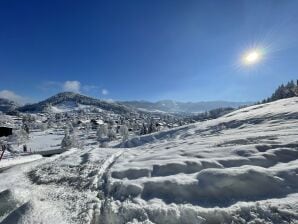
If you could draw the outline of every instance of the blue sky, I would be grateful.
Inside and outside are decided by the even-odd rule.
[[[262,99],[270,95],[279,84],[297,78],[298,44],[298,0],[271,1],[247,0],[205,1],[193,0],[108,0],[104,1],[52,0],[30,0],[26,1],[2,0],[0,4],[0,95],[29,101],[39,100],[65,90],[79,91],[84,94],[100,98],[123,100],[150,100],[171,99],[183,101],[221,100],[238,101],[253,101]],[[255,47],[264,49],[264,54],[259,63],[248,66],[241,65],[240,60],[244,52]]]

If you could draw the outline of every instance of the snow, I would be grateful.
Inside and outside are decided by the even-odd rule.
[[[118,150],[109,149],[93,148],[83,151],[74,148],[64,153],[50,157],[41,159],[32,163],[23,164],[4,171],[0,175],[2,181],[0,183],[0,198],[2,194],[5,201],[0,206],[0,220],[3,223],[90,223],[93,216],[93,212],[100,202],[98,198],[98,186],[102,180],[103,171],[107,168],[120,153]]]
[[[94,106],[80,104],[73,101],[65,101],[67,102],[60,103],[54,106],[52,104],[50,107],[50,111],[53,113],[58,113],[69,112],[75,110],[79,110],[92,108],[96,108],[98,112],[103,111],[101,108],[93,107]]]
[[[120,214],[113,210],[122,211],[126,207],[132,206],[134,210],[143,210],[144,217],[137,217],[139,221],[149,220],[154,223],[181,223],[181,207],[186,205],[192,208],[194,217],[202,217],[198,220],[194,219],[188,223],[199,223],[203,221],[209,223],[222,223],[241,222],[282,223],[283,217],[278,207],[276,216],[261,218],[263,212],[271,214],[270,207],[273,202],[280,203],[294,214],[289,220],[297,220],[297,209],[294,205],[298,203],[297,193],[298,189],[298,142],[297,138],[298,130],[298,98],[292,98],[271,103],[241,109],[217,119],[199,123],[153,134],[134,138],[119,146],[128,147],[110,170],[111,176],[109,180],[109,196],[118,202],[111,201],[113,208],[105,208],[114,219],[132,221],[130,211]],[[248,217],[232,218],[235,214],[234,208],[238,207],[242,214],[248,205],[253,207],[262,206],[263,210],[254,217]],[[153,207],[149,202],[153,200],[161,202],[164,210],[158,207],[154,211],[154,216],[149,217]],[[225,212],[225,217],[215,218],[219,208]],[[164,217],[169,210],[173,213],[169,219]],[[211,215],[205,216],[206,208]],[[285,203],[289,199],[294,203]],[[164,216],[159,220],[157,216]],[[176,208],[172,211],[173,204]]]
[[[30,133],[30,137],[28,141],[24,143],[19,145],[15,144],[12,145],[12,151],[5,151],[3,158],[0,163],[0,169],[2,168],[13,166],[18,164],[30,162],[41,158],[41,155],[50,155],[64,152],[65,150],[61,149],[61,142],[64,135],[62,130],[56,130],[51,129],[44,131],[34,131]],[[26,144],[28,152],[26,153],[23,152],[23,145]]]
[[[32,152],[37,152],[35,153],[42,151],[57,150],[61,148],[61,142],[64,136],[64,132],[62,130],[58,131],[53,130],[49,129],[51,130],[32,132],[30,135],[30,139],[28,143],[26,144],[29,150],[31,149]]]
[[[158,113],[162,113],[166,114],[167,112],[161,110],[153,109],[140,108],[136,108],[140,111],[147,112]]]
[[[158,224],[171,223],[246,223],[254,224],[261,223],[298,223],[298,97],[265,104],[257,105],[238,110],[219,118],[131,139],[112,148],[99,148],[93,144],[85,144],[81,149],[73,148],[61,154],[46,158],[40,158],[32,162],[20,164],[8,169],[0,170],[0,223],[103,223],[107,224],[138,223],[154,223]],[[57,147],[56,142],[61,136],[57,131],[54,135],[45,132],[32,134],[30,146],[40,150]]]
[[[40,155],[27,155],[25,156],[19,156],[11,158],[3,159],[0,163],[0,172],[2,168],[3,169],[20,164],[25,163],[31,162],[42,158],[42,156]]]

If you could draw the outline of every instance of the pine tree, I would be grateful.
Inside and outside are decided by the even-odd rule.
[[[142,125],[142,127],[140,133],[140,135],[144,135],[148,134],[148,130],[144,122]]]
[[[151,122],[148,129],[148,133],[152,133],[157,131],[156,124],[153,122]]]
[[[116,139],[116,134],[113,128],[111,128],[113,127],[109,128],[108,133],[107,135],[109,140],[111,141]]]
[[[296,96],[298,96],[298,85],[297,86],[293,80],[284,85],[280,85],[272,95],[272,96],[267,99],[261,102],[269,102],[281,99],[288,98]],[[298,84],[298,80],[297,79],[297,84]]]

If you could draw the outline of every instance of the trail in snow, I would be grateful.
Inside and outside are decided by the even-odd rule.
[[[122,155],[123,151],[119,151],[114,153],[103,163],[95,181],[93,189],[97,191],[97,197],[99,198],[100,202],[101,203],[95,203],[93,207],[94,211],[93,216],[91,223],[92,224],[101,223],[103,219],[103,214],[104,208],[106,204],[108,188],[108,176],[110,175],[109,171],[112,166],[121,155]]]
[[[30,164],[24,164],[7,170],[0,174],[0,178],[5,181],[0,183],[0,190],[6,199],[7,203],[3,203],[0,215],[3,219],[2,223],[66,223],[91,223],[95,216],[95,212],[100,212],[101,202],[104,198],[99,197],[101,189],[102,185],[102,177],[107,169],[121,153],[119,150],[94,148],[87,150],[72,150],[60,155],[43,159],[43,161],[37,162]],[[15,172],[18,174],[17,179],[12,178]]]

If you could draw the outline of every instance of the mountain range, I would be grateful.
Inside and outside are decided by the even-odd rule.
[[[37,103],[27,105],[17,108],[19,112],[43,112],[48,110],[54,107],[55,108],[59,107],[61,108],[70,107],[74,108],[82,106],[91,106],[105,110],[110,111],[121,114],[126,113],[132,112],[131,108],[128,107],[115,102],[108,102],[106,101],[93,98],[79,94],[71,92],[63,92],[55,95],[45,100],[41,101]]]
[[[62,92],[40,102],[26,105],[24,106],[19,106],[12,101],[5,99],[0,99],[0,111],[6,112],[13,110],[17,110],[21,112],[42,112],[49,111],[50,108],[56,111],[61,111],[66,108],[70,109],[74,108],[78,108],[86,106],[91,106],[105,110],[110,111],[121,114],[133,112],[137,111],[148,112],[173,113],[197,113],[207,111],[218,108],[223,108],[230,107],[235,108],[249,104],[249,103],[238,102],[218,101],[194,102],[181,102],[170,100],[164,100],[155,102],[143,101],[116,101],[114,102],[97,99],[79,94],[71,92]]]

